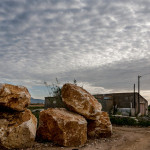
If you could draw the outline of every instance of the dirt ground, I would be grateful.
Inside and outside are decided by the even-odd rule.
[[[70,147],[72,148],[61,147],[54,145],[51,143],[35,143],[33,147],[34,148],[22,149],[25,150],[150,150],[150,127],[145,128],[133,127],[125,127],[127,126],[119,127],[113,126],[113,134],[111,138],[104,139],[106,138],[92,140],[88,140],[84,147],[78,148],[80,147]]]

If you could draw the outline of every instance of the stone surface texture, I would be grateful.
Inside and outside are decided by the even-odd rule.
[[[26,109],[25,108],[30,104],[30,99],[31,97],[26,87],[22,86],[18,86],[7,84],[0,84],[0,108],[3,109],[3,108],[6,109],[6,108],[11,109],[18,111],[22,111]]]
[[[45,140],[52,141],[62,146],[83,146],[85,143],[87,139],[87,122],[84,117],[81,116],[72,112],[67,111],[65,108],[50,108],[41,112],[40,111],[40,116],[39,127],[37,131],[37,139],[40,140]]]
[[[110,116],[106,113],[108,112],[101,112],[101,114],[98,120],[88,120],[88,128],[87,126],[88,133],[88,137],[95,138],[106,138],[111,136],[112,132],[112,127],[109,117]]]
[[[35,140],[37,124],[37,120],[35,116],[32,114],[30,110],[26,109],[25,111],[21,112],[0,112],[0,148],[15,149],[19,148],[23,148],[32,146],[34,140]]]
[[[65,83],[61,90],[62,98],[63,101],[67,106],[70,110],[78,113],[84,116],[86,119],[97,120],[100,115],[102,107],[101,105],[94,96],[93,96],[88,92],[82,88],[73,84],[71,84],[67,83],[66,85]]]

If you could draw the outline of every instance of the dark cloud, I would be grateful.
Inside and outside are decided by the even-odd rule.
[[[150,50],[149,52],[150,44],[150,20],[150,1],[146,0],[136,0],[132,1],[128,0],[124,1],[120,0],[98,0],[48,0],[1,0],[0,3],[0,69],[1,82],[12,82],[34,86],[42,84],[44,79],[50,82],[58,76],[62,82],[73,80],[73,78],[77,78],[80,83],[87,85],[89,89],[94,87],[94,89],[99,87],[104,92],[124,90],[132,90],[133,83],[137,83],[137,75],[140,74],[147,73],[150,65]],[[146,76],[141,79],[143,83],[142,88],[145,90],[149,90],[148,76]]]

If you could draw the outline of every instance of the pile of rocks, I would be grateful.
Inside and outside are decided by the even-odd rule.
[[[69,110],[67,110],[63,108],[50,108],[41,112],[40,115],[39,127],[37,131],[37,137],[38,139],[54,141],[56,143],[63,146],[83,146],[85,143],[87,139],[87,135],[92,138],[109,137],[111,136],[112,130],[112,126],[107,113],[101,111],[102,107],[101,105],[92,95],[82,88],[73,84],[66,84],[62,87],[61,92],[63,101],[66,105],[68,109]]]
[[[0,84],[0,149],[5,149],[3,148],[10,149],[22,148],[31,147],[35,139],[36,133],[37,124],[37,120],[30,110],[27,109],[28,104],[29,106],[30,101],[30,97],[31,97],[26,87],[20,86],[16,86],[8,84]]]

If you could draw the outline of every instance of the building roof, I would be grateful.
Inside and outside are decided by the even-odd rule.
[[[96,94],[92,95],[96,97],[97,96],[108,96],[119,95],[124,94],[122,95],[134,94],[134,92],[128,92],[124,93],[116,93],[102,94]],[[148,102],[144,97],[140,95],[140,96],[144,101],[148,103]],[[135,95],[139,94],[137,93],[139,92],[135,92]]]

